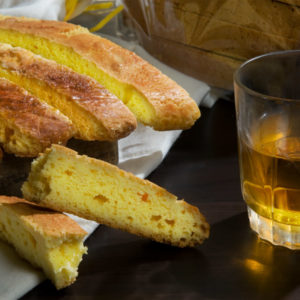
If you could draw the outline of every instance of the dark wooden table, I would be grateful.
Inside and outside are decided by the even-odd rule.
[[[57,292],[48,280],[44,282],[27,294],[24,299],[173,299],[300,299],[300,253],[279,247],[275,247],[259,239],[249,228],[245,205],[241,195],[239,180],[234,104],[220,99],[212,109],[202,109],[202,116],[192,129],[184,132],[174,145],[164,161],[148,178],[181,198],[199,207],[211,225],[211,236],[204,244],[194,249],[179,249],[147,240],[100,225],[87,241],[89,252],[80,265],[78,280],[70,287]]]

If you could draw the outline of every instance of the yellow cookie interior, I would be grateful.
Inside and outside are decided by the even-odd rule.
[[[202,226],[202,219],[197,208],[192,207],[160,187],[137,177],[103,161],[91,160],[84,156],[77,155],[76,152],[66,151],[64,147],[52,145],[50,149],[33,162],[31,171],[27,181],[23,184],[22,191],[25,198],[41,203],[47,207],[51,207],[61,211],[65,211],[86,218],[91,219],[100,223],[154,239],[161,242],[166,242],[183,247],[196,244],[203,240]]]
[[[71,48],[51,41],[47,39],[29,34],[25,34],[12,30],[0,29],[0,41],[24,48],[29,50],[46,58],[54,60],[61,64],[65,65],[71,68],[76,72],[90,76],[97,80],[101,84],[125,103],[128,107],[136,116],[139,121],[147,125],[153,126],[155,117],[155,111],[153,107],[142,94],[130,85],[121,82],[106,73],[97,67],[96,64],[83,58]]]
[[[5,78],[15,83],[19,86],[22,87],[41,100],[56,108],[71,120],[75,130],[74,137],[84,140],[107,140],[108,136],[107,132],[102,123],[91,114],[82,108],[74,101],[70,101],[69,97],[52,88],[43,81],[27,77],[17,72],[6,69],[0,66],[0,76]]]
[[[59,289],[69,285],[74,282],[78,274],[77,268],[82,258],[82,255],[88,250],[83,245],[82,241],[80,240],[71,239],[62,241],[50,237],[46,238],[42,235],[31,225],[23,220],[14,210],[10,205],[0,205],[0,238],[8,242],[14,246],[19,254],[26,259],[31,262],[34,266],[41,267],[49,278],[53,281],[57,289]]]

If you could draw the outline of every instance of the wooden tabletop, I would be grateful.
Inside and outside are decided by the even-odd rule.
[[[188,202],[197,206],[206,217],[211,226],[211,234],[209,239],[195,249],[181,249],[157,243],[100,225],[86,242],[89,250],[79,267],[79,277],[73,285],[58,292],[48,279],[26,295],[22,299],[167,299],[296,299],[300,299],[300,251],[293,251],[280,247],[276,247],[259,239],[249,228],[246,207],[242,199],[240,188],[237,149],[234,103],[219,99],[212,109],[202,108],[202,116],[192,129],[184,132],[176,142],[163,162],[148,178]]]

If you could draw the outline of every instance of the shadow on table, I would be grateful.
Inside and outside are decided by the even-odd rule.
[[[207,275],[201,277],[201,286],[199,290],[202,296],[211,299],[282,299],[289,296],[289,299],[300,299],[300,294],[292,298],[292,292],[300,286],[300,252],[294,251],[281,247],[276,247],[258,238],[256,234],[250,230],[246,213],[242,213],[217,224],[212,227],[212,232],[209,242],[203,245],[202,250],[205,254],[209,262]]]
[[[266,242],[260,240],[249,228],[246,213],[242,213],[212,226],[211,238],[196,249],[180,249],[152,242],[101,226],[91,237],[90,244],[97,241],[97,247],[90,247],[89,255],[82,263],[80,267],[80,276],[74,285],[57,293],[50,283],[46,281],[30,293],[24,299],[52,298],[75,299],[199,299],[281,299],[289,296],[289,299],[298,299],[299,295],[291,296],[300,283],[300,253],[279,247],[275,247]],[[121,243],[117,242],[120,237]]]

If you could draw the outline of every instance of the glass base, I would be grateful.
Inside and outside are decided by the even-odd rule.
[[[300,226],[290,225],[283,224],[266,218],[259,215],[253,210],[248,206],[248,214],[250,223],[250,227],[259,235],[259,237],[270,242],[275,245],[283,246],[295,250],[300,250]]]

